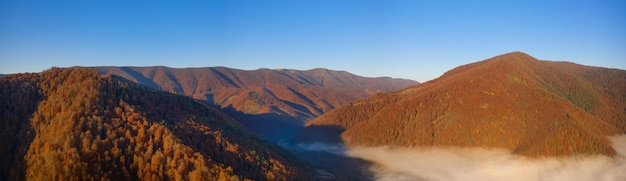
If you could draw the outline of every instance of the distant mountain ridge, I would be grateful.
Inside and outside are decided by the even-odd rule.
[[[174,93],[187,95],[195,99],[202,100],[228,110],[254,132],[270,137],[280,137],[282,127],[288,129],[289,125],[298,126],[334,108],[378,93],[396,90],[418,84],[418,82],[402,79],[394,79],[386,77],[378,78],[368,78],[359,76],[343,71],[334,71],[321,68],[303,71],[287,69],[273,69],[243,70],[220,67],[194,68],[171,68],[159,66],[160,67],[95,67],[101,74],[114,74],[150,87]]]
[[[371,146],[390,145],[414,147],[425,146],[472,146],[510,149],[513,153],[531,156],[548,156],[582,154],[597,154],[614,155],[615,151],[604,136],[626,133],[626,71],[622,70],[584,66],[566,62],[540,61],[522,52],[513,52],[478,62],[460,66],[447,72],[437,79],[395,92],[381,94],[337,108],[309,122],[299,139],[315,139],[315,134],[307,133],[322,130],[322,132],[338,134],[334,141],[340,141],[350,146]],[[329,137],[323,133],[318,133],[319,137]]]

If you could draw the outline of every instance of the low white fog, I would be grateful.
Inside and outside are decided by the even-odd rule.
[[[462,180],[467,181],[498,181],[502,180],[513,181],[586,181],[590,180],[599,181],[626,181],[626,135],[609,137],[618,153],[614,158],[600,155],[547,158],[532,158],[512,154],[506,150],[475,148],[402,148],[380,147],[345,149],[345,146],[320,143],[306,144],[295,144],[298,148],[314,152],[325,152],[341,156],[347,156],[365,160],[375,163],[366,170],[374,173],[374,180],[389,181],[405,180],[448,181]]]
[[[415,149],[382,147],[349,149],[347,155],[376,163],[368,169],[375,173],[375,180],[426,180],[441,181],[464,180],[491,181],[507,180],[512,181],[586,181],[590,180],[601,181],[622,181],[626,179],[626,135],[615,137],[609,137],[618,153],[616,157],[599,156],[581,156],[535,159],[511,154],[505,150],[490,150],[479,148],[429,148]]]

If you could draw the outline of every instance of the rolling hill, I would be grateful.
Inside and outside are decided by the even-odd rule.
[[[204,101],[211,105],[215,105],[225,110],[240,121],[253,132],[272,140],[280,138],[286,133],[300,127],[306,122],[326,112],[344,104],[364,98],[380,92],[386,92],[400,89],[419,83],[409,80],[386,78],[369,78],[357,76],[343,71],[335,71],[324,69],[315,69],[304,71],[285,69],[261,69],[250,71],[222,67],[200,68],[189,68],[179,69],[164,67],[95,67],[101,74],[114,74],[145,85],[152,88],[189,96],[195,99]]]
[[[245,128],[231,117],[217,109],[202,104],[190,98],[152,89],[116,76],[102,76],[95,69],[81,68],[52,69],[40,73],[15,74],[0,78],[0,138],[0,180],[175,180],[311,180],[312,168],[275,144],[267,142],[247,132]]]
[[[606,136],[626,133],[626,71],[622,70],[585,66],[567,62],[542,61],[521,52],[514,52],[454,68],[435,80],[394,92],[378,94],[369,98],[351,103],[333,110],[307,123],[306,128],[297,138],[302,141],[324,140],[342,142],[351,147],[388,145],[407,147],[434,146],[446,146],[504,148],[514,153],[534,157],[585,154],[595,154],[614,155],[615,151],[607,140]]]

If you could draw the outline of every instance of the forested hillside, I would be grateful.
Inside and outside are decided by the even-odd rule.
[[[521,52],[514,52],[453,69],[437,79],[396,92],[380,94],[364,100],[351,103],[327,113],[308,123],[305,132],[298,137],[302,140],[310,140],[312,130],[332,130],[336,134],[340,134],[340,140],[349,146],[370,146],[391,145],[412,147],[429,146],[472,146],[491,148],[505,148],[517,154],[532,156],[548,156],[582,154],[597,154],[614,155],[615,151],[607,140],[606,136],[626,133],[626,71],[622,70],[584,66],[566,62],[541,61]]]
[[[96,70],[87,68],[71,68],[65,69],[53,68],[42,73],[9,75],[0,79],[0,143],[0,180],[152,180],[306,180],[310,178],[311,168],[289,153],[274,144],[266,142],[250,134],[236,121],[218,110],[202,104],[190,98],[152,89],[115,76],[101,76]]]
[[[283,137],[285,133],[295,128],[299,128],[306,122],[328,111],[347,103],[371,96],[376,93],[393,91],[419,83],[409,80],[387,78],[368,78],[359,76],[343,71],[336,71],[324,69],[314,69],[305,71],[286,69],[273,69],[241,70],[222,67],[196,68],[188,68],[180,69],[164,67],[95,67],[103,74],[114,74],[156,89],[167,91],[173,93],[187,95],[195,99],[219,106],[236,118],[252,131],[269,139],[276,140]]]

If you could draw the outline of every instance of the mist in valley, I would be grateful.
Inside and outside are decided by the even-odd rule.
[[[470,180],[491,181],[507,180],[518,181],[584,181],[588,180],[609,181],[615,181],[626,180],[626,135],[609,137],[618,153],[615,157],[596,155],[541,158],[533,158],[511,154],[508,150],[498,149],[439,147],[427,148],[411,148],[381,147],[359,148],[348,149],[340,145],[319,143],[290,145],[296,147],[303,153],[307,153],[311,156],[304,159],[316,161],[315,165],[324,166],[331,173],[339,173],[362,174],[358,178],[367,178],[373,180],[413,180],[436,181]],[[336,167],[328,166],[347,160],[361,160],[342,167]],[[344,160],[337,159],[344,156]],[[324,159],[329,156],[333,158]]]
[[[485,181],[510,180],[529,181],[538,180],[561,181],[584,181],[588,180],[611,181],[626,180],[626,136],[610,137],[618,154],[614,157],[610,157],[598,155],[564,157],[552,158],[531,158],[512,154],[505,150],[499,150],[476,148],[428,148],[416,149],[381,147],[352,149],[347,151],[348,155],[376,163],[369,168],[375,175],[375,180],[434,180],[438,181],[457,180],[478,180]]]

